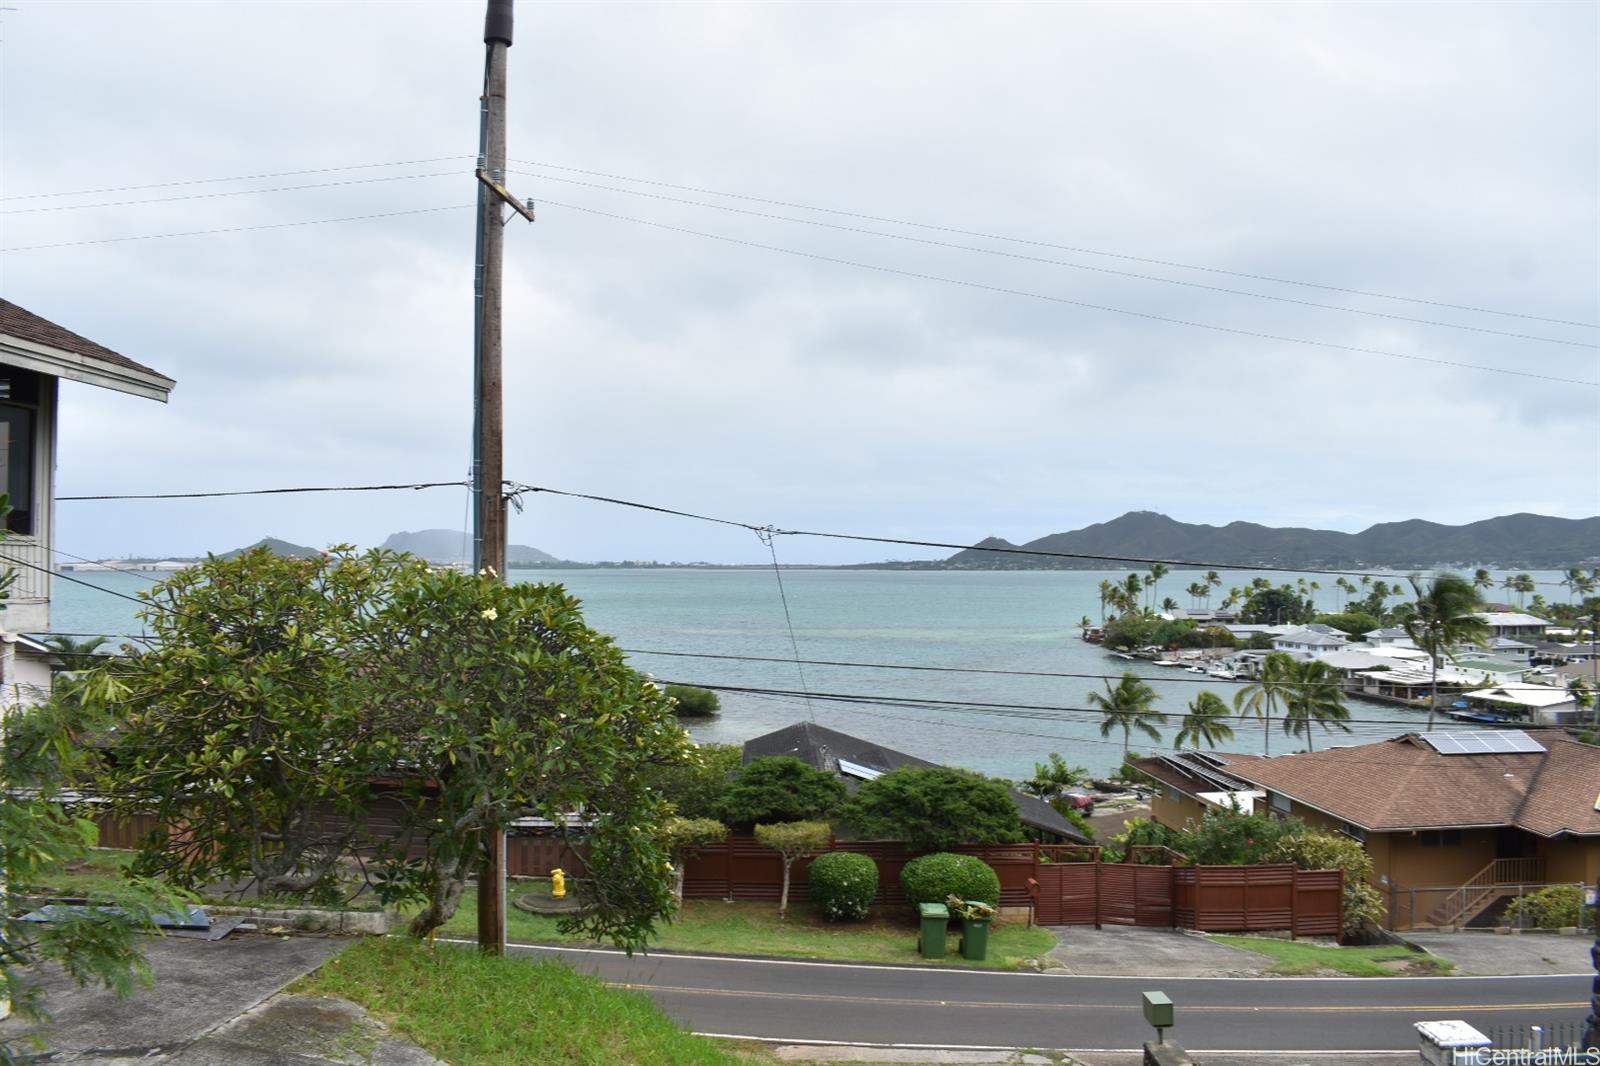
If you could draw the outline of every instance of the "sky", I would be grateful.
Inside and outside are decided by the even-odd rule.
[[[1454,524],[1523,511],[1580,518],[1600,511],[1600,73],[1600,5],[1575,3],[1339,4],[533,4],[523,0],[509,57],[510,188],[536,205],[538,221],[506,225],[506,475],[515,481],[765,525],[968,544],[994,534],[1018,543],[1143,509],[1215,525],[1235,520],[1347,530],[1413,517]],[[0,248],[4,297],[177,379],[170,405],[64,384],[57,492],[70,495],[462,480],[470,463],[474,159],[483,57],[483,3],[88,3],[10,0],[0,16]],[[59,503],[60,547],[83,557],[191,555],[275,536],[302,543],[376,545],[396,530],[464,527],[467,495],[457,489],[179,502]],[[763,562],[768,550],[747,530],[540,494],[511,519],[511,539],[566,558]],[[948,554],[835,540],[780,538],[782,562],[827,563]]]

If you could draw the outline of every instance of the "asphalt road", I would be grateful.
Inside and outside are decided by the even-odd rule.
[[[1141,1018],[1140,993],[1151,989],[1166,992],[1175,1003],[1177,1024],[1170,1036],[1190,1051],[1365,1052],[1416,1050],[1416,1021],[1458,1018],[1478,1026],[1582,1021],[1587,1011],[1590,975],[1457,978],[1177,978],[1065,976],[668,955],[628,956],[613,951],[518,946],[514,953],[561,958],[580,971],[596,974],[611,985],[643,990],[679,1022],[700,1033],[802,1042],[829,1041],[950,1047],[1025,1047],[1088,1051],[1130,1051],[1154,1035]]]

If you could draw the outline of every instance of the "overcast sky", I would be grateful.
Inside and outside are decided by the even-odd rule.
[[[507,225],[507,476],[763,524],[970,543],[993,533],[1018,542],[1148,508],[1200,523],[1243,520],[1348,530],[1415,516],[1455,524],[1523,510],[1577,518],[1600,510],[1600,388],[1441,364],[1449,362],[1600,381],[1599,247],[1600,5],[1574,4],[536,4],[520,2],[509,70],[512,189],[538,203],[539,222]],[[482,60],[482,3],[9,3],[4,18],[0,242],[5,248],[470,205]],[[6,298],[178,379],[170,406],[66,384],[57,491],[78,494],[459,479],[470,460],[473,211],[456,209],[344,223],[17,251],[0,258]],[[61,503],[61,546],[78,554],[199,554],[274,535],[302,543],[377,543],[394,530],[463,526],[465,490],[161,504]],[[749,532],[541,496],[511,523],[512,538],[572,559],[760,560],[766,552]],[[785,562],[829,562],[931,554],[840,541],[782,541]],[[181,181],[208,183],[48,198],[42,194]],[[1162,318],[1333,345],[1326,347],[1175,324]],[[224,196],[238,190],[352,181],[336,187]],[[225,183],[211,178],[360,167]]]

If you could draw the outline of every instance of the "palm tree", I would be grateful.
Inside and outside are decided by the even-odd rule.
[[[1209,597],[1210,586],[1202,582],[1193,582],[1185,590],[1187,594],[1191,596],[1193,606],[1198,608],[1202,599]]]
[[[1340,606],[1342,611],[1348,601],[1348,597],[1356,592],[1356,586],[1342,576],[1336,579],[1335,586],[1340,590],[1341,594]]]
[[[1270,723],[1278,703],[1282,696],[1281,687],[1287,675],[1287,667],[1294,662],[1288,654],[1281,652],[1272,652],[1264,659],[1259,675],[1255,681],[1239,690],[1234,697],[1233,704],[1235,712],[1248,713],[1263,720],[1264,754],[1270,755]]]
[[[1435,575],[1425,590],[1417,576],[1409,579],[1416,597],[1413,613],[1402,622],[1403,628],[1416,646],[1429,654],[1432,669],[1428,730],[1434,729],[1438,700],[1437,681],[1440,662],[1452,647],[1464,643],[1485,646],[1489,642],[1490,628],[1480,616],[1483,600],[1478,588],[1461,576],[1446,572]]]
[[[1162,600],[1160,607],[1161,611],[1169,614],[1179,609],[1179,604],[1172,597],[1167,597]]]
[[[1109,580],[1102,580],[1099,585],[1099,592],[1100,614],[1102,626],[1105,625],[1107,604],[1113,602],[1115,588]]]
[[[1130,671],[1125,673],[1116,687],[1105,681],[1106,694],[1091,691],[1087,695],[1088,702],[1104,715],[1100,729],[1101,737],[1108,737],[1118,727],[1124,732],[1124,763],[1127,758],[1132,729],[1137,728],[1159,744],[1162,737],[1154,723],[1165,723],[1166,716],[1153,708],[1157,698],[1156,690]]]
[[[54,635],[46,638],[43,642],[52,652],[58,663],[58,669],[69,672],[90,669],[106,660],[99,649],[106,644],[108,638],[100,636],[78,641],[68,636]]]
[[[1221,741],[1233,738],[1234,732],[1228,722],[1233,716],[1225,702],[1213,692],[1205,689],[1188,706],[1188,712],[1174,744],[1175,749],[1180,749],[1189,741],[1198,749],[1203,743],[1215,749]]]
[[[1151,601],[1153,605],[1159,595],[1159,581],[1169,573],[1168,567],[1161,563],[1152,563],[1149,570],[1149,584],[1151,588]]]
[[[1293,661],[1285,668],[1286,680],[1283,696],[1285,707],[1284,731],[1291,736],[1304,736],[1308,751],[1314,750],[1311,725],[1316,724],[1328,732],[1335,728],[1351,732],[1345,722],[1349,717],[1337,676],[1328,664],[1320,660]]]
[[[1080,622],[1080,636],[1086,635],[1087,631],[1093,627],[1092,620],[1086,615],[1081,617]]]
[[[1480,568],[1475,571],[1473,579],[1473,586],[1481,591],[1488,588],[1493,587],[1495,583],[1489,570]]]
[[[1209,603],[1209,588],[1221,588],[1222,584],[1222,580],[1216,570],[1207,571],[1205,582],[1208,587],[1208,591],[1205,598],[1207,603]]]
[[[1530,573],[1520,573],[1507,578],[1503,585],[1518,594],[1518,600],[1519,608],[1525,606],[1525,596],[1536,591],[1537,585]]]
[[[1140,603],[1144,585],[1137,573],[1131,573],[1123,580],[1123,589],[1126,595],[1125,602],[1131,604],[1129,611],[1136,610]]]

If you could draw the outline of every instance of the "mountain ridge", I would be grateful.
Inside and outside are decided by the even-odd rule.
[[[1133,511],[1108,521],[1045,536],[1017,545],[993,536],[932,565],[941,568],[994,569],[1103,569],[1107,558],[1189,560],[1208,566],[1381,567],[1414,568],[1445,564],[1547,569],[1600,562],[1600,516],[1578,519],[1559,518],[1522,512],[1455,526],[1415,519],[1375,524],[1358,533],[1295,527],[1272,527],[1238,520],[1222,526],[1185,523],[1155,511]],[[991,553],[983,548],[999,548],[1068,554],[1079,558]]]

